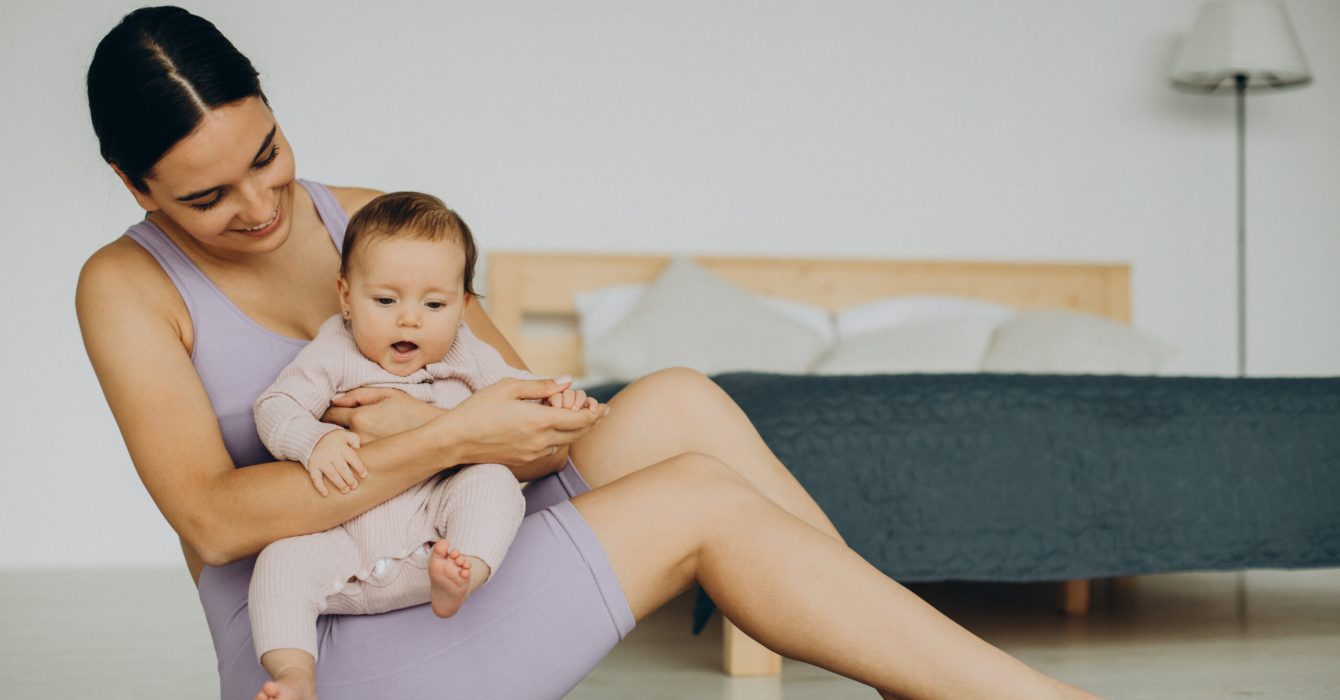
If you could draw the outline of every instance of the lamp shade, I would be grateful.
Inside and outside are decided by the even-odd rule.
[[[1211,92],[1221,88],[1233,88],[1239,74],[1245,78],[1247,88],[1280,88],[1308,84],[1311,76],[1285,9],[1278,3],[1266,0],[1229,0],[1202,5],[1192,30],[1186,37],[1170,73],[1174,85],[1181,88]]]

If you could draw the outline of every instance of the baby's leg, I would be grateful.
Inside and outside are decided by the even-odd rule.
[[[474,590],[483,585],[500,564],[524,516],[525,502],[516,479],[507,468],[497,464],[480,464],[467,467],[438,485],[435,529],[441,538],[433,547],[428,568],[431,586],[431,600],[434,613],[441,617],[451,617]]]
[[[274,680],[265,684],[257,695],[257,700],[314,698],[317,649],[316,619],[326,607],[326,598],[341,589],[358,566],[358,549],[345,530],[338,527],[324,532],[280,540],[266,547],[258,557],[249,588],[249,613],[256,652],[261,663]]]

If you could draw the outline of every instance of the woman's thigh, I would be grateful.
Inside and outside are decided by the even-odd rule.
[[[323,700],[381,697],[412,698],[561,697],[575,686],[634,625],[634,619],[600,544],[570,502],[563,501],[525,518],[506,559],[492,577],[451,619],[436,618],[427,604],[378,615],[323,616],[319,623],[318,691]],[[257,662],[251,644],[245,597],[250,564],[242,562],[219,569],[207,568],[201,580],[201,593],[219,657],[223,698],[252,698],[267,677]]]
[[[573,499],[572,503],[600,543],[636,620],[641,620],[694,583],[702,543],[721,530],[725,522],[753,508],[775,508],[754,485],[713,457],[689,452],[649,466]]]

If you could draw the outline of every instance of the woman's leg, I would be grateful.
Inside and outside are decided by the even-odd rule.
[[[748,633],[782,655],[813,663],[877,688],[885,697],[1092,697],[1037,672],[971,634],[869,565],[851,550],[782,509],[734,471],[707,455],[689,454],[662,461],[572,500],[602,544],[635,617],[639,620],[698,580],[727,614]]]
[[[611,413],[571,447],[572,460],[583,478],[594,489],[655,463],[689,452],[707,454],[730,466],[772,501],[818,530],[842,540],[829,519],[802,486],[770,450],[746,415],[724,391],[701,373],[690,369],[676,368],[656,372],[632,383],[609,401]]]

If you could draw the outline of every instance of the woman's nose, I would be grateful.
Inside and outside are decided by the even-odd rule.
[[[262,186],[258,183],[253,182],[238,188],[243,207],[238,217],[250,226],[256,226],[270,221],[276,213],[276,204],[271,196],[269,189]]]

